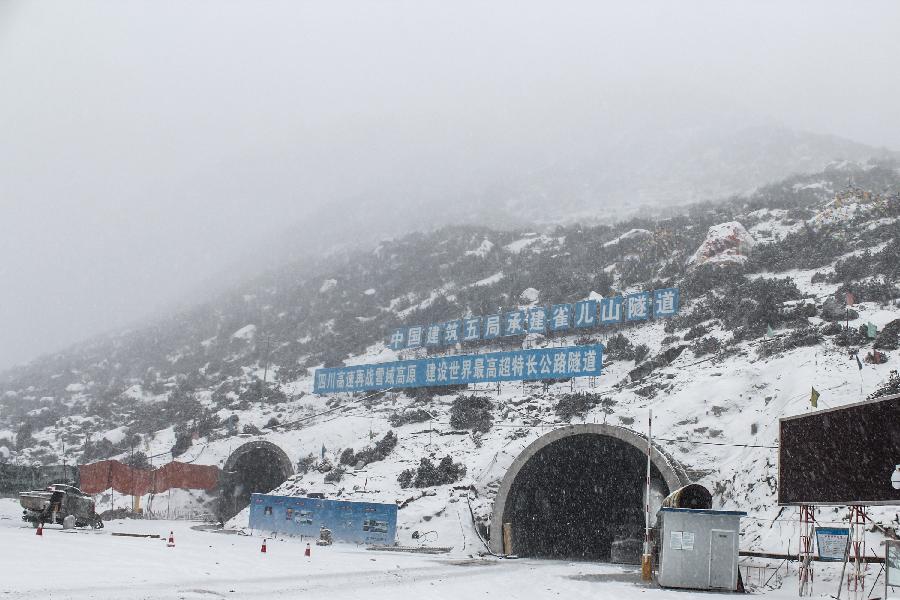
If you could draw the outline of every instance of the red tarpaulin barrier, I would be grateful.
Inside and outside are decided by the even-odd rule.
[[[133,468],[113,459],[79,466],[80,486],[82,491],[89,494],[96,494],[111,488],[124,495],[144,495],[148,493],[160,493],[172,488],[212,490],[218,485],[219,471],[217,466],[196,465],[178,462],[171,462],[152,470]]]

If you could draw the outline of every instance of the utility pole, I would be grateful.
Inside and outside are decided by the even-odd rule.
[[[264,402],[266,395],[266,386],[267,376],[269,357],[270,343],[271,339],[271,334],[267,332],[266,337],[266,346],[264,368],[264,376],[262,384],[261,396],[260,400]]]
[[[647,468],[646,473],[645,506],[645,533],[644,550],[642,558],[642,579],[645,581],[650,581],[652,577],[652,562],[650,538],[650,487],[651,467],[652,445],[652,409],[649,410],[648,425]]]

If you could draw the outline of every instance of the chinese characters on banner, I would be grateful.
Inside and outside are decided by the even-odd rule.
[[[521,336],[530,333],[564,332],[574,329],[648,320],[651,315],[655,318],[667,318],[675,315],[679,309],[679,290],[675,287],[598,300],[585,300],[569,304],[558,304],[547,307],[540,306],[481,317],[471,317],[425,326],[412,326],[394,330],[388,338],[388,346],[395,351],[423,347],[448,346],[463,342],[474,342],[510,336]]]
[[[337,392],[377,390],[381,389],[468,384],[520,380],[534,380],[597,376],[601,374],[603,350],[602,344],[559,348],[548,348],[429,358],[368,365],[316,369],[314,381],[314,392],[318,394]]]

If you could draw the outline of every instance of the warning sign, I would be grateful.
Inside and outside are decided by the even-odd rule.
[[[821,561],[843,561],[845,554],[849,538],[849,528],[828,528],[816,527],[816,534],[819,552],[819,557]]]
[[[694,548],[694,544],[695,536],[694,532],[682,531],[672,531],[670,534],[670,548],[676,550],[692,551]]]

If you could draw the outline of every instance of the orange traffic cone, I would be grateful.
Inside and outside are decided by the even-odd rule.
[[[304,556],[309,557],[311,557],[311,548],[310,543],[307,543],[306,548],[304,554]]]
[[[167,543],[167,547],[175,547],[175,545],[174,536],[172,531],[170,531],[170,535],[169,535]]]
[[[260,551],[262,553],[267,553],[266,539],[264,538],[262,542],[262,545]]]
[[[39,522],[36,531],[36,535],[38,536],[42,536],[43,534],[43,524]]]

